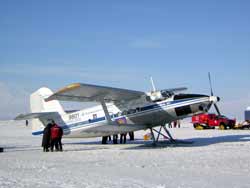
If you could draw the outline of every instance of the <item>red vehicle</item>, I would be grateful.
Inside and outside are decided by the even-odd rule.
[[[223,130],[228,128],[230,129],[234,128],[236,121],[236,119],[230,119],[225,116],[221,116],[214,114],[209,114],[205,113],[205,114],[196,115],[192,117],[192,122],[195,129],[209,129],[213,128],[218,127]]]

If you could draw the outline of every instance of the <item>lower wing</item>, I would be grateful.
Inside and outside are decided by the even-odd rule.
[[[102,136],[108,135],[112,135],[117,134],[130,132],[135,131],[141,130],[145,130],[150,127],[146,126],[148,125],[131,124],[123,124],[109,123],[102,126],[98,126],[89,128],[90,129],[85,130],[85,132],[92,133],[98,133],[102,134]]]

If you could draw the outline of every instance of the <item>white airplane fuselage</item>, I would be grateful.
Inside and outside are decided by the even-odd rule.
[[[179,94],[165,100],[157,102],[144,104],[139,107],[124,111],[119,110],[114,104],[107,104],[107,108],[110,115],[112,121],[116,122],[116,126],[110,126],[106,118],[105,119],[105,114],[101,105],[67,114],[63,114],[55,119],[54,120],[59,126],[63,127],[64,133],[64,137],[77,138],[83,138],[105,136],[121,133],[121,128],[123,132],[133,131],[150,128],[166,124],[176,120],[185,118],[197,114],[207,112],[210,108],[212,103],[218,101],[217,97],[204,95],[188,94]],[[43,133],[43,129],[40,130],[36,130],[31,133],[34,135],[39,135]],[[135,124],[136,126],[127,126],[122,126],[122,124]]]

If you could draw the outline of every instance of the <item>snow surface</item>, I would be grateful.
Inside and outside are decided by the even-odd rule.
[[[31,128],[25,126],[23,121],[6,121],[0,123],[0,147],[4,147],[4,152],[0,154],[0,187],[41,187],[46,188],[65,187],[69,188],[80,187],[94,188],[109,187],[126,187],[139,188],[143,187],[168,188],[177,187],[182,188],[197,187],[250,187],[250,130],[206,130],[198,131],[193,129],[191,125],[186,125],[179,129],[175,128],[170,130],[174,137],[180,139],[188,141],[194,141],[194,144],[162,144],[158,147],[152,147],[149,141],[142,141],[143,135],[147,132],[141,131],[135,133],[136,140],[127,144],[120,145],[100,145],[100,138],[82,139],[63,139],[64,147],[64,152],[50,152],[46,153],[42,152],[41,143],[41,137],[37,137],[31,136]]]

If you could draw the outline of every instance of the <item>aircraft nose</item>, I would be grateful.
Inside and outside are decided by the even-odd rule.
[[[216,96],[210,96],[210,101],[215,103],[221,100],[220,99],[220,98]]]

